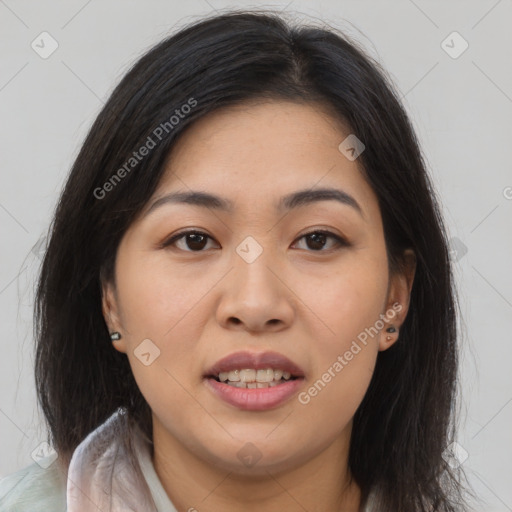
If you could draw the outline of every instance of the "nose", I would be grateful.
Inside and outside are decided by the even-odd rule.
[[[237,255],[233,259],[234,267],[221,283],[221,296],[216,313],[218,323],[225,328],[253,332],[277,332],[289,327],[292,323],[295,312],[293,305],[293,292],[286,282],[286,277],[268,251],[264,251],[254,262],[249,263]]]

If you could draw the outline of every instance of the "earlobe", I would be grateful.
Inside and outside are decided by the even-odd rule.
[[[398,341],[400,333],[400,328],[406,317],[409,309],[410,299],[416,268],[416,257],[413,249],[406,249],[403,254],[403,264],[400,271],[391,276],[386,310],[384,314],[384,319],[385,325],[380,335],[379,344],[379,351],[385,351]]]
[[[388,310],[385,314],[387,319],[389,317],[389,323],[386,323],[386,325],[381,333],[379,341],[379,351],[383,351],[389,348],[398,341],[399,335],[399,329],[397,325],[400,321],[397,316],[391,319],[391,315]],[[401,310],[400,308],[401,304],[396,302],[394,306]]]
[[[102,285],[102,310],[103,316],[110,334],[110,337],[113,347],[120,352],[126,353],[125,341],[122,335],[122,328],[119,316],[117,299],[113,284],[111,282]]]

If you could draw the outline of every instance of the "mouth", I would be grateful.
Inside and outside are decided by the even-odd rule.
[[[204,380],[208,388],[219,398],[231,405],[240,409],[260,411],[277,407],[289,399],[301,387],[304,380],[304,373],[299,366],[283,355],[273,352],[258,353],[238,352],[220,360],[203,375]]]

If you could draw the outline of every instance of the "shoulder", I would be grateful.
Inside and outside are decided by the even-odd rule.
[[[18,471],[0,479],[0,512],[66,512],[66,477],[64,471],[57,461],[52,462],[49,456]]]

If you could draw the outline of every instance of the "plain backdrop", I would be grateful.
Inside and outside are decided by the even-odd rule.
[[[459,458],[486,512],[512,511],[512,345],[511,341],[512,319],[512,178],[511,155],[512,82],[512,0],[446,1],[407,0],[387,1],[295,1],[268,3],[229,3],[219,0],[160,1],[94,0],[42,1],[0,0],[0,117],[1,121],[0,198],[1,257],[0,276],[1,353],[0,362],[0,477],[34,462],[31,456],[46,436],[36,400],[33,372],[32,306],[34,284],[40,262],[40,251],[61,187],[87,131],[111,91],[131,64],[150,46],[179,28],[214,11],[250,7],[282,9],[295,13],[298,20],[307,16],[336,26],[358,41],[386,68],[400,92],[419,136],[442,207],[452,241],[454,264],[461,302],[461,420],[459,430]],[[43,54],[57,44],[56,50],[49,56]]]

